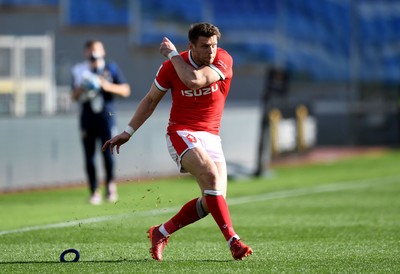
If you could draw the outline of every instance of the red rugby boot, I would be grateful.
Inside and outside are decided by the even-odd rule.
[[[154,226],[150,228],[147,232],[148,232],[148,238],[150,239],[151,243],[150,253],[151,253],[153,259],[160,261],[162,261],[162,253],[164,249],[168,242],[169,237],[165,237],[159,230],[160,225],[158,226]]]
[[[252,248],[246,245],[241,241],[238,239],[234,238],[231,243],[230,245],[230,249],[233,257],[235,260],[243,260],[243,258],[253,254],[253,252]]]

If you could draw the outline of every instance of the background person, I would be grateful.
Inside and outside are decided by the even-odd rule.
[[[102,196],[99,190],[99,185],[96,173],[95,158],[96,143],[99,139],[102,143],[114,136],[117,130],[114,117],[115,111],[113,102],[115,94],[127,98],[130,94],[130,85],[126,82],[125,78],[115,62],[109,62],[105,60],[105,56],[106,52],[101,41],[95,40],[88,40],[84,46],[84,51],[85,61],[77,64],[72,68],[72,99],[81,103],[80,124],[81,139],[83,144],[85,159],[85,168],[90,190],[90,203],[99,205],[102,201]],[[105,173],[105,196],[109,202],[115,202],[118,198],[116,185],[114,181],[114,161],[111,153],[105,152],[103,154]]]
[[[104,152],[109,145],[111,153],[115,146],[118,154],[121,145],[128,141],[134,132],[149,118],[164,95],[170,90],[172,94],[172,105],[166,137],[169,151],[172,158],[177,164],[181,172],[189,172],[196,178],[201,191],[201,197],[197,197],[186,203],[178,213],[166,222],[158,226],[151,227],[148,232],[151,243],[150,251],[154,259],[162,261],[162,252],[169,239],[170,235],[183,227],[197,221],[206,216],[210,212],[225,237],[234,259],[241,259],[253,253],[251,248],[243,243],[233,228],[228,207],[225,199],[227,188],[227,169],[219,135],[220,122],[226,98],[228,94],[233,73],[232,68],[233,63],[232,58],[224,49],[216,47],[221,34],[218,28],[208,23],[193,24],[189,31],[189,50],[179,54],[173,44],[165,37],[160,46],[160,53],[169,59],[162,64],[148,93],[142,100],[125,131],[106,142],[103,147]]]

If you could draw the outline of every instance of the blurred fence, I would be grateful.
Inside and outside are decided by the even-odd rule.
[[[50,114],[56,111],[53,49],[54,45],[52,36],[48,35],[42,36],[0,36],[0,114],[5,114],[19,116],[23,116],[27,114]]]

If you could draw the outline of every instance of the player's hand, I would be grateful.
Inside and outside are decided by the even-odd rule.
[[[111,83],[102,76],[100,76],[98,77],[100,85],[103,90],[103,91],[108,92],[109,92],[111,84]]]
[[[166,37],[164,37],[163,40],[160,45],[160,52],[163,56],[168,57],[168,54],[173,51],[177,51],[175,45]]]
[[[83,95],[86,91],[86,89],[81,86],[78,86],[74,88],[72,93],[71,95],[71,99],[75,101],[79,101],[81,99],[82,93]]]
[[[103,153],[107,148],[108,146],[112,155],[113,154],[113,150],[116,145],[116,150],[118,155],[119,154],[120,148],[120,146],[127,142],[130,138],[131,137],[127,132],[123,131],[123,132],[109,140],[105,142],[102,148]]]

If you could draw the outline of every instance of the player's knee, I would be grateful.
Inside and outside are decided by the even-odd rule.
[[[219,181],[218,175],[213,172],[207,171],[206,172],[202,172],[199,176],[199,182],[201,182],[205,190],[206,189],[216,189],[218,186],[218,179]]]

